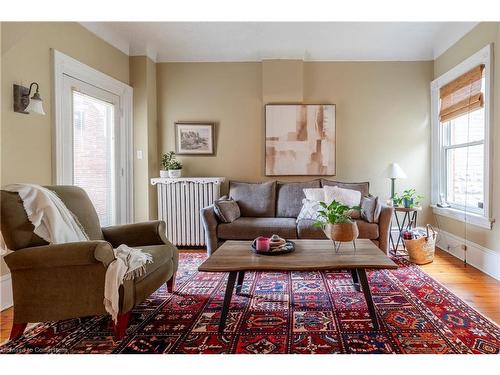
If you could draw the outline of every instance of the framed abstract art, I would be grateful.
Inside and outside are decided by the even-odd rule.
[[[335,175],[336,151],[336,138],[335,105],[331,104],[267,104],[265,108],[265,176],[277,176],[284,175],[297,176],[301,175],[310,176],[328,176]]]

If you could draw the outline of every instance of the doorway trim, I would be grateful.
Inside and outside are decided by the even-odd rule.
[[[68,76],[109,92],[119,97],[119,106],[118,110],[119,120],[119,126],[123,131],[124,140],[120,154],[123,165],[122,171],[125,182],[123,189],[123,212],[119,220],[121,224],[133,222],[133,141],[132,110],[133,90],[130,86],[54,49],[51,49],[53,62],[53,86],[54,90],[53,101],[53,167],[53,183],[60,185],[66,183],[65,178],[69,167],[64,159],[64,144],[71,141],[72,137],[68,126],[64,126],[62,101],[64,93],[63,86],[63,76]]]

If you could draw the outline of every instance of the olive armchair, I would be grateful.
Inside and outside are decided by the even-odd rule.
[[[89,237],[90,241],[59,244],[49,244],[33,232],[34,228],[27,218],[22,201],[17,193],[0,190],[0,227],[6,245],[12,252],[4,258],[12,274],[14,309],[14,324],[9,338],[16,339],[22,335],[28,322],[54,321],[87,316],[107,314],[103,304],[105,275],[108,265],[115,259],[113,249],[121,244],[139,248],[152,255],[154,262],[146,265],[146,274],[133,280],[126,280],[119,290],[120,302],[120,311],[114,327],[115,338],[120,339],[125,335],[131,309],[145,300],[165,282],[169,291],[173,292],[175,276],[178,265],[178,250],[165,237],[165,222],[155,221],[106,227],[101,228],[97,214],[85,190],[75,186],[46,186],[50,190],[54,191],[78,219]]]

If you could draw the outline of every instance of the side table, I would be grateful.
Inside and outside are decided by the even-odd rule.
[[[402,238],[402,234],[404,230],[410,229],[411,225],[414,221],[415,225],[417,221],[417,213],[423,209],[420,207],[404,208],[406,207],[394,207],[394,217],[397,225],[398,231],[397,239],[395,240],[391,229],[390,236],[390,240],[392,247],[391,255],[396,256],[406,256],[407,253],[404,242]],[[397,213],[403,213],[402,221]],[[400,244],[402,244],[403,250],[399,249]],[[392,229],[392,223],[391,226]]]

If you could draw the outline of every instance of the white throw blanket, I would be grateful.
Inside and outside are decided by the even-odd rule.
[[[55,193],[38,185],[28,184],[13,184],[4,187],[4,190],[18,193],[22,201],[29,220],[33,225],[35,234],[52,244],[86,241],[90,240],[76,217]],[[141,249],[131,248],[123,244],[114,250],[115,260],[111,262],[106,271],[104,297],[104,304],[106,311],[112,315],[115,322],[119,311],[119,288],[125,280],[130,280],[142,276],[145,272],[146,263],[152,263],[152,256],[147,253],[143,253]]]
[[[88,237],[84,231],[82,226],[72,213],[55,193],[50,190],[37,185],[27,184],[13,184],[4,187],[4,190],[18,193],[23,202],[23,205],[29,220],[34,225],[34,233],[48,242],[52,244],[56,244],[70,242],[87,241]]]

